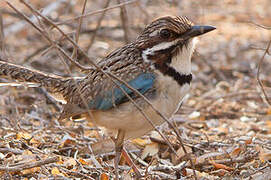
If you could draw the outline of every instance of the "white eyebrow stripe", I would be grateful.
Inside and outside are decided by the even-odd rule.
[[[150,36],[148,37],[153,37],[157,35],[159,31],[157,30],[155,31],[154,31],[148,35]]]
[[[176,45],[179,40],[179,39],[169,42],[166,42],[160,43],[156,45],[151,48],[149,48],[143,51],[143,54],[146,55],[153,55],[154,52],[167,49],[173,46],[174,45]]]

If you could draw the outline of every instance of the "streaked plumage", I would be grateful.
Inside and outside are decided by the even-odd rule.
[[[172,17],[168,16],[157,19],[147,26],[134,42],[117,49],[101,60],[98,64],[104,71],[109,71],[119,78],[125,81],[134,88],[148,98],[155,108],[160,110],[163,115],[169,118],[178,108],[181,101],[188,92],[192,78],[191,71],[191,57],[196,45],[196,37],[215,29],[214,27],[208,26],[194,26],[192,22],[185,17]],[[118,147],[122,146],[123,139],[138,137],[150,131],[153,127],[145,120],[143,116],[134,105],[128,99],[115,83],[100,71],[94,69],[85,77],[76,79],[47,75],[40,72],[0,61],[0,75],[6,75],[18,80],[39,83],[50,91],[61,94],[67,102],[61,115],[60,119],[70,117],[79,114],[84,114],[91,113],[90,120],[98,125],[103,126],[109,129],[118,131],[124,138],[121,137],[116,145]],[[140,97],[136,95],[122,83],[117,82],[140,106],[155,125],[160,125],[163,121],[161,117]]]

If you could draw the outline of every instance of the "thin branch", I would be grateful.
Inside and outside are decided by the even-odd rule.
[[[0,171],[6,171],[10,172],[13,171],[11,172],[21,171],[27,169],[33,168],[35,167],[39,167],[43,165],[57,162],[60,159],[56,156],[54,157],[53,157],[42,160],[34,162],[29,162],[25,163],[15,166],[10,165],[13,167],[6,166],[8,167],[6,167],[0,166]]]
[[[253,46],[253,45],[249,47],[252,49],[265,51],[266,49],[267,48],[263,48],[255,46]],[[271,52],[268,51],[267,54],[270,55],[271,55]]]
[[[271,30],[271,27],[262,25],[254,22],[250,22],[250,23],[259,27],[267,30]]]
[[[131,41],[131,33],[128,22],[128,18],[127,11],[125,6],[121,6],[120,9],[120,14],[122,25],[122,26],[124,33],[124,38],[126,43],[132,42]],[[117,0],[119,4],[121,4],[121,0]]]
[[[19,150],[21,149],[7,148],[0,148],[0,152],[3,153],[10,153],[8,152],[15,154],[21,154],[25,151]]]
[[[107,10],[103,11],[101,16],[99,18],[95,29],[94,30],[89,43],[87,47],[87,51],[90,49],[95,39],[97,32],[98,29],[100,28],[102,20],[104,19],[105,14]],[[110,0],[107,0],[107,1],[104,6],[104,10],[105,9],[109,6]]]
[[[31,54],[29,55],[25,58],[24,58],[23,62],[25,63],[29,61],[34,57],[43,52],[47,49],[51,47],[48,45],[46,45],[36,50]]]
[[[208,166],[208,165],[212,165],[212,162],[218,163],[219,164],[230,165],[234,163],[243,163],[248,162],[252,160],[260,154],[257,152],[255,152],[251,151],[253,152],[248,152],[243,156],[235,158],[223,159],[208,161],[207,161],[200,163],[196,164],[197,167]],[[189,165],[185,166],[188,167],[192,167]]]
[[[3,53],[4,49],[4,30],[3,19],[3,15],[1,7],[0,10],[0,51],[2,51]]]
[[[77,20],[81,18],[81,16],[84,18],[89,16],[97,14],[102,13],[105,11],[107,11],[113,9],[120,8],[118,7],[124,6],[129,4],[130,5],[138,1],[139,0],[133,0],[126,2],[113,6],[103,9],[102,9],[88,13],[82,16],[82,15],[76,17],[71,19],[68,19],[66,20],[55,24],[58,25],[59,25],[67,23],[71,21]]]
[[[260,86],[262,92],[264,96],[265,100],[268,104],[270,106],[271,106],[271,102],[266,93],[264,89],[264,84],[263,86],[262,80],[261,82],[259,75],[260,77],[260,69],[262,65],[264,59],[266,55],[267,54],[268,54],[271,44],[271,38],[265,50],[263,55],[259,61],[257,71],[257,81]]]
[[[144,23],[147,23],[145,24],[149,23],[148,20],[149,22],[149,18],[150,16],[148,12],[147,12],[145,7],[142,7],[141,3],[137,2],[136,3],[136,4],[140,10],[144,15],[145,16]]]
[[[139,170],[131,159],[128,153],[124,147],[123,146],[122,155],[127,158],[125,158],[130,167],[132,167],[132,168],[134,171],[138,179],[139,178],[142,176]]]
[[[79,20],[79,22],[76,33],[75,38],[75,42],[78,43],[79,39],[79,37],[81,29],[83,19],[82,17],[85,13],[86,3],[87,5],[87,0],[84,0],[83,8],[82,9],[82,13],[81,13],[82,15]],[[77,47],[74,47],[73,52],[71,57],[73,58],[77,58]]]

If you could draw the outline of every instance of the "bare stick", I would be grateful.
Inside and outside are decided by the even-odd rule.
[[[269,106],[271,106],[271,102],[266,93],[264,89],[264,87],[262,81],[261,82],[259,75],[260,77],[260,69],[263,61],[266,55],[267,54],[268,54],[271,43],[271,38],[265,50],[263,55],[259,61],[257,71],[257,82],[259,83],[260,87],[265,99]]]
[[[128,22],[128,18],[127,11],[125,7],[126,6],[121,6],[120,9],[121,10],[120,13],[122,25],[122,27],[124,31],[124,38],[126,43],[129,43],[131,40],[131,34]],[[117,0],[119,4],[121,4],[121,0]]]
[[[145,7],[141,7],[143,6],[138,2],[136,2],[136,4],[140,10],[142,13],[143,11],[144,16],[145,14],[145,18],[144,22],[147,23],[148,23],[148,21],[150,16],[146,10],[146,8]]]
[[[78,43],[79,39],[80,32],[81,30],[82,20],[83,20],[82,16],[83,16],[85,12],[85,8],[86,6],[87,0],[84,0],[84,2],[82,12],[81,14],[83,15],[80,17],[78,27],[76,33],[75,42]],[[71,57],[73,58],[77,58],[77,47],[74,47],[73,52]]]
[[[95,39],[97,32],[98,28],[99,29],[101,25],[101,23],[105,15],[106,11],[107,10],[103,11],[101,16],[99,17],[96,27],[93,32],[93,36],[92,34],[88,47],[87,45],[87,51],[90,49]],[[105,9],[109,6],[110,0],[106,0],[108,1],[105,3],[104,9]]]
[[[138,1],[139,0],[133,0],[123,3],[113,6],[103,9],[91,12],[86,14],[82,16],[84,18],[89,16],[101,13],[105,11],[107,11],[113,9],[120,8],[118,7],[124,6],[130,4],[132,4]],[[81,16],[77,16],[77,17],[63,21],[64,22],[56,23],[56,25],[66,24],[65,23],[75,20],[78,20]]]
[[[0,166],[0,171],[9,171],[7,172],[21,171],[27,169],[33,168],[35,167],[39,167],[43,165],[57,162],[60,159],[56,156],[54,157],[53,157],[42,160],[34,162],[30,162],[18,165],[19,166],[14,166],[10,165],[13,167],[6,167]]]
[[[0,7],[0,51],[2,51],[3,53],[4,49],[4,30],[3,21],[2,10]]]
[[[251,23],[252,23],[252,24],[264,29],[271,30],[271,27],[266,26],[253,22],[249,22]]]
[[[122,154],[125,158],[130,167],[132,167],[132,168],[134,171],[138,179],[139,178],[142,176],[140,172],[134,163],[131,159],[126,149],[123,147]]]
[[[14,154],[22,154],[23,152],[23,151],[19,149],[9,148],[0,148],[0,152],[3,153],[9,153],[10,152]]]

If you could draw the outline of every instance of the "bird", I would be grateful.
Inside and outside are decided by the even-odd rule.
[[[125,140],[139,137],[153,130],[153,126],[147,121],[137,107],[131,101],[127,96],[127,93],[134,101],[151,120],[155,126],[161,125],[164,121],[144,99],[128,87],[127,84],[136,90],[147,98],[154,108],[158,109],[165,117],[170,118],[176,111],[179,107],[184,97],[189,91],[192,79],[191,66],[191,58],[198,40],[198,36],[205,34],[216,29],[214,26],[204,25],[196,25],[185,16],[166,16],[156,19],[144,28],[144,29],[134,41],[119,48],[113,51],[97,63],[100,70],[94,68],[90,70],[87,75],[79,78],[57,76],[10,63],[0,59],[0,76],[6,76],[19,81],[36,83],[45,88],[51,93],[61,96],[66,102],[59,118],[60,120],[78,115],[86,115],[91,122],[117,133],[115,144],[116,155],[115,158],[115,167],[118,168],[118,163],[123,145]],[[110,77],[104,73],[109,72],[127,83],[113,81]]]

